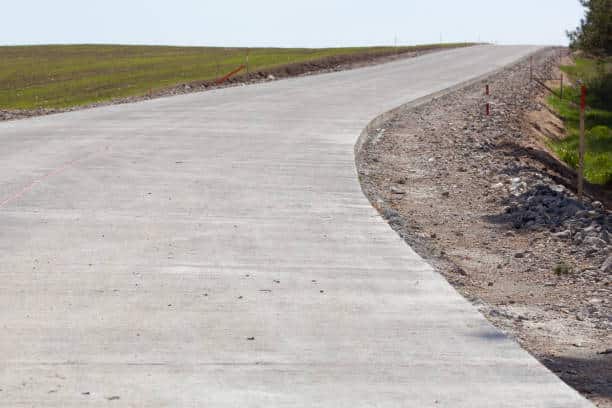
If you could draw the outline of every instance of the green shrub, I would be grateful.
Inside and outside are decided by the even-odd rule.
[[[610,110],[612,109],[612,72],[607,72],[589,79],[586,84],[589,93],[588,102],[590,106],[601,109]]]
[[[572,273],[573,273],[573,268],[569,265],[566,263],[562,261],[557,264],[553,269],[554,273],[559,276],[564,275],[568,275]]]

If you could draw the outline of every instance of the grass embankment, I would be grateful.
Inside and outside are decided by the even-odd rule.
[[[65,108],[127,97],[144,95],[151,91],[163,89],[190,82],[212,80],[245,63],[246,49],[202,47],[130,46],[104,45],[51,45],[47,46],[30,46],[0,47],[0,109],[17,109],[28,110],[40,108]],[[327,57],[354,54],[379,55],[406,51],[459,46],[465,44],[445,44],[408,47],[331,48],[325,49],[295,49],[261,48],[248,49],[250,72],[274,68],[289,64],[316,60]]]
[[[574,82],[581,81],[586,84],[588,91],[587,102],[588,106],[585,118],[586,130],[585,178],[591,183],[612,186],[612,59],[602,60],[596,60],[584,58],[576,58],[575,65],[565,66],[561,68]],[[561,99],[553,94],[549,98],[549,103],[564,120],[568,136],[562,141],[551,141],[550,145],[560,158],[575,169],[578,165],[579,127],[579,113],[580,93],[579,86],[565,88],[565,98]]]

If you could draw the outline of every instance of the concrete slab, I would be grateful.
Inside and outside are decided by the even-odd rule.
[[[532,52],[537,48],[484,46],[443,52],[362,69],[4,123],[0,123],[0,407],[78,407],[89,406],[164,407],[536,407],[559,408],[592,406],[513,342],[502,335],[403,242],[378,215],[361,192],[355,169],[353,147],[361,131],[373,117],[397,106],[494,70]]]

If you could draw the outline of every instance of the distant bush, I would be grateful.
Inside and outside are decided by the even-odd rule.
[[[582,5],[586,8],[586,15],[581,21],[580,25],[575,31],[567,32],[572,48],[576,49],[580,49],[588,53],[601,56],[606,55],[612,55],[612,0],[579,0]]]

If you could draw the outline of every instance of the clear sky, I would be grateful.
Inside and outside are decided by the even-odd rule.
[[[302,1],[284,0],[21,0],[17,1],[5,0],[0,8],[0,44],[101,43],[239,46],[326,47],[337,46],[392,45],[396,36],[399,44],[409,44],[456,41],[482,41],[506,44],[566,44],[565,30],[576,27],[584,11],[577,0],[309,0]]]

